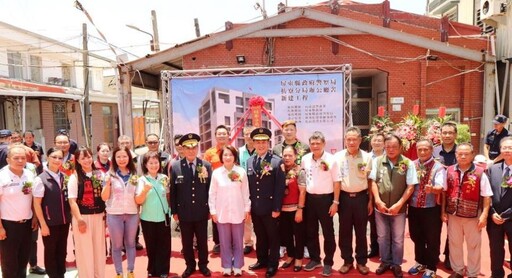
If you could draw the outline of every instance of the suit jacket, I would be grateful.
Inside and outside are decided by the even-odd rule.
[[[503,178],[503,170],[506,165],[503,161],[493,165],[488,169],[488,174],[491,186],[493,193],[492,200],[490,217],[495,213],[499,213],[501,217],[505,219],[509,219],[512,215],[512,188],[502,188]],[[510,174],[512,175],[512,171]]]
[[[212,173],[211,164],[206,161],[196,158],[196,169],[193,177],[190,173],[189,166],[187,161],[184,157],[183,159],[172,162],[170,177],[171,183],[170,202],[171,212],[173,215],[177,214],[180,221],[200,221],[209,219],[209,210],[208,201],[211,173]],[[206,168],[207,177],[201,179],[197,170],[199,166]]]
[[[248,177],[251,203],[251,213],[261,216],[270,214],[274,211],[277,212],[281,211],[282,201],[285,189],[285,173],[281,167],[282,161],[278,156],[268,152],[263,160],[271,167],[269,174],[264,174],[262,170],[257,170],[256,164],[257,158],[256,154],[250,157],[247,162],[247,173]]]

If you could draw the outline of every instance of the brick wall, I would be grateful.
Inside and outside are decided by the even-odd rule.
[[[354,70],[363,69],[376,69],[388,73],[388,97],[405,97],[405,102],[401,112],[390,112],[391,119],[398,120],[408,111],[412,111],[413,104],[420,104],[420,114],[425,115],[425,109],[438,108],[441,104],[448,108],[461,107],[461,118],[477,118],[465,124],[470,124],[471,132],[480,134],[480,121],[478,117],[482,117],[482,103],[483,73],[478,71],[465,74],[460,73],[479,67],[480,63],[465,60],[441,53],[430,52],[426,49],[371,35],[349,35],[339,36],[340,40],[363,51],[359,51],[340,45],[339,55],[332,54],[332,43],[323,37],[275,38],[274,45],[274,62],[271,66],[295,66],[351,64]],[[240,67],[236,61],[236,55],[245,55],[247,67],[266,66],[265,51],[265,38],[233,39],[233,49],[229,52],[223,43],[183,57],[183,69]],[[406,23],[392,22],[391,28],[432,39],[439,40],[439,31]],[[373,24],[382,24],[382,19],[374,15],[342,9],[341,15]],[[450,43],[479,51],[487,47],[484,40],[453,39]],[[325,27],[329,25],[302,18],[286,23],[286,28],[299,28]],[[424,59],[407,62],[402,60],[389,58],[379,59],[362,52],[365,51],[380,56],[413,58],[430,54],[438,56],[438,61],[428,61]],[[477,136],[472,138],[473,144],[479,147],[480,140]]]

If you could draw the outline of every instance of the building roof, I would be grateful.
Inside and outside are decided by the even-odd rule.
[[[232,29],[208,35],[147,56],[127,63],[123,67],[129,71],[138,73],[133,77],[132,85],[156,89],[160,86],[160,71],[165,70],[181,70],[183,66],[182,60],[184,56],[231,40],[255,37],[295,37],[348,35],[367,34],[386,38],[392,40],[473,61],[492,60],[482,53],[477,47],[473,46],[462,38],[449,40],[450,42],[442,42],[440,30],[443,20],[389,9],[389,2],[385,1],[380,4],[362,4],[351,1],[344,1],[338,10],[338,14],[332,14],[328,3],[321,4],[314,6],[293,8],[274,16],[250,24],[236,24]],[[480,28],[472,26],[448,21],[447,34],[470,35],[480,34]],[[311,20],[319,23],[317,28],[301,28],[300,20]],[[287,23],[286,29],[269,29],[273,26]],[[385,21],[389,22],[388,27],[383,27]]]

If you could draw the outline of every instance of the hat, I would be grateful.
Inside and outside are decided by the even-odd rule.
[[[1,131],[0,129],[0,138],[10,137],[12,135],[11,131],[6,129],[2,129]]]
[[[474,159],[474,163],[487,163],[487,158],[483,155],[479,154],[475,156]]]
[[[271,136],[271,132],[269,129],[265,128],[256,128],[251,132],[250,136],[252,140],[270,140]]]
[[[501,114],[494,116],[493,123],[496,124],[502,124],[506,123],[507,119],[507,117]]]
[[[189,133],[184,135],[180,138],[180,139],[178,143],[182,146],[190,148],[192,148],[198,145],[199,141],[201,140],[199,135],[198,135],[194,133]]]

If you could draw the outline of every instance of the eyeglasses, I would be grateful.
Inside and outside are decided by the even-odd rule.
[[[156,141],[147,141],[147,144],[152,145],[158,144],[160,142]]]
[[[59,160],[63,160],[63,157],[57,156],[48,156],[51,157],[53,159]]]

